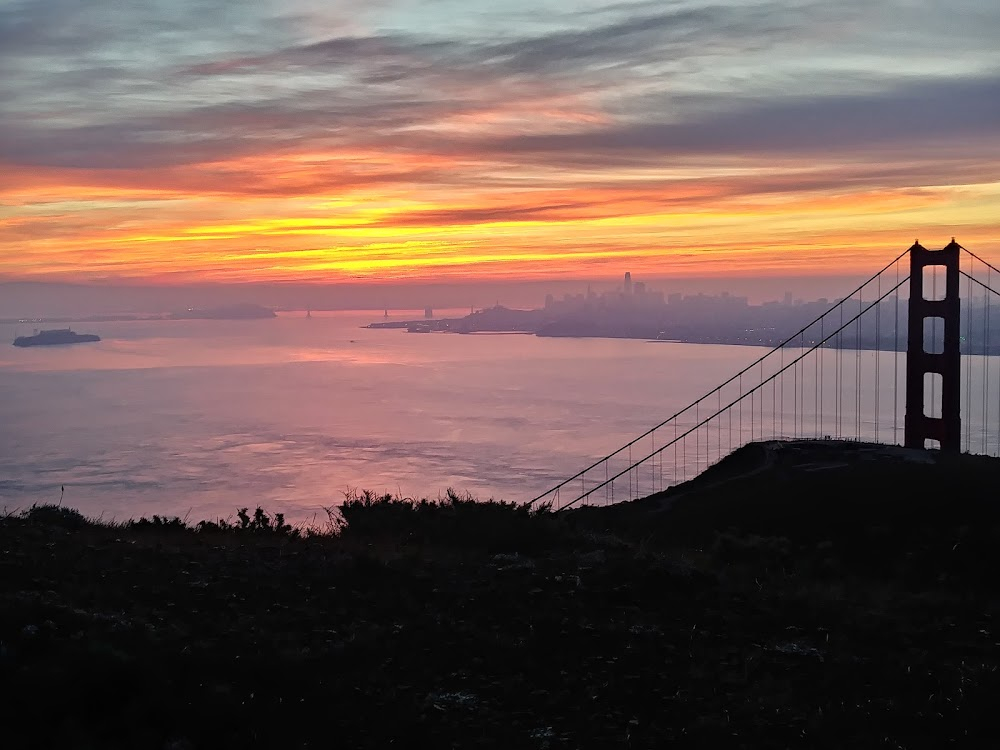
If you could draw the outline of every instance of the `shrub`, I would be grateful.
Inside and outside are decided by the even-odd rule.
[[[176,517],[162,517],[157,515],[128,522],[125,527],[131,530],[142,531],[192,531],[205,534],[240,533],[266,534],[296,538],[300,536],[301,531],[285,521],[284,513],[276,513],[272,516],[258,506],[251,516],[247,507],[237,510],[237,521],[233,522],[223,519],[215,521],[202,520],[193,526],[188,526],[184,520]]]
[[[30,523],[72,530],[77,530],[93,524],[78,511],[71,508],[55,505],[45,504],[43,505],[34,505],[23,514],[23,518]]]
[[[392,538],[404,543],[426,543],[465,547],[482,547],[494,551],[520,550],[551,542],[560,536],[562,528],[548,508],[535,508],[510,502],[492,500],[480,502],[469,495],[461,496],[449,489],[445,497],[437,501],[417,500],[390,495],[378,495],[371,492],[349,493],[340,508],[339,533],[344,538]]]
[[[125,528],[138,531],[155,531],[182,532],[191,530],[184,521],[177,517],[162,517],[158,515],[153,515],[151,519],[143,517],[137,520],[131,520],[125,524]]]
[[[217,525],[202,521],[198,526],[200,530],[233,530],[241,532],[268,534],[297,538],[300,534],[300,530],[285,522],[284,513],[277,513],[271,516],[258,505],[251,517],[247,507],[239,509],[237,513],[238,524],[232,524],[221,520]]]

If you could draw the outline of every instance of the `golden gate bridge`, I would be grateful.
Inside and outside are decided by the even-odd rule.
[[[1000,342],[1000,319],[992,321],[994,313],[1000,314],[1000,304],[993,304],[1000,281],[999,269],[953,239],[943,250],[930,250],[915,242],[836,304],[725,381],[637,437],[531,500],[532,504],[548,504],[556,510],[587,504],[606,504],[648,496],[687,481],[742,446],[752,442],[782,440],[834,440],[1000,456]]]

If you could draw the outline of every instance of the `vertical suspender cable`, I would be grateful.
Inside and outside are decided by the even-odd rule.
[[[843,307],[847,300],[842,300],[840,304],[840,328],[837,334],[837,382],[836,386],[837,422],[837,436],[839,440],[842,436],[843,400],[842,395],[843,387],[843,372],[842,368],[843,360],[843,327],[844,323],[843,316]]]
[[[780,382],[780,430],[783,438],[787,436],[785,431],[784,418],[785,393],[784,384],[784,372],[779,376]],[[784,347],[781,348],[781,358],[780,367],[783,372],[784,366]]]
[[[806,361],[800,363],[801,384],[799,410],[800,417],[799,421],[798,438],[805,437],[805,402],[806,380]],[[800,354],[804,349],[804,334],[800,331],[799,338],[799,344]]]
[[[673,474],[671,478],[672,485],[677,485],[678,469],[678,447],[677,445],[678,429],[677,419],[674,419],[674,438],[673,443],[674,465]]]
[[[989,359],[990,317],[990,308],[991,296],[990,292],[986,292],[985,297],[984,313],[983,367],[984,365],[983,386],[983,453],[987,454],[987,438],[989,409],[988,408],[988,393],[987,386],[989,379],[990,364]],[[987,266],[987,287],[991,287],[990,268]]]
[[[876,443],[879,442],[880,436],[879,432],[880,416],[880,366],[881,344],[881,302],[876,306],[874,350],[875,358],[875,385],[874,396],[875,400],[874,409],[875,414],[874,421],[874,439]],[[881,300],[881,273],[877,281],[877,298]]]
[[[967,282],[967,286],[965,322],[965,353],[964,361],[966,373],[965,402],[964,418],[966,435],[965,444],[965,451],[971,451],[971,402],[972,380],[971,332],[972,328],[972,301],[973,289],[972,285],[973,259],[969,254],[969,270]]]
[[[772,387],[772,439],[777,438],[777,384],[776,379],[772,379],[771,383]]]
[[[899,317],[900,307],[899,292],[898,287],[893,296],[893,302],[892,327],[893,331],[892,340],[893,369],[892,384],[889,395],[892,400],[892,424],[893,435],[892,442],[895,446],[898,442],[899,381]],[[900,278],[899,264],[897,260],[895,267],[896,283],[899,284]]]
[[[997,455],[1000,456],[1000,377],[998,377],[998,389],[997,393],[998,399],[998,438]],[[1000,367],[998,367],[998,375],[1000,375]],[[986,292],[987,296],[991,293],[990,292]]]
[[[817,438],[821,437],[821,432],[819,426],[820,404],[820,358],[822,354],[822,348],[818,352],[814,351],[813,355],[814,361],[814,410],[813,417],[814,437]],[[811,342],[815,345],[815,337]]]
[[[765,425],[764,408],[764,396],[763,385],[765,384],[764,373],[764,365],[762,360],[760,366],[760,376],[758,389],[760,390],[759,402],[760,416],[760,436],[763,441],[764,438]]]
[[[798,430],[798,364],[797,362],[792,365],[793,375],[793,387],[792,391],[793,409],[793,413],[792,436],[798,438]]]
[[[860,442],[861,434],[861,422],[862,418],[861,411],[862,387],[861,380],[861,329],[862,319],[860,316],[855,324],[856,326],[856,361],[855,384],[856,393],[855,402],[856,418],[855,416],[856,438]],[[859,317],[863,310],[863,291],[859,293]]]
[[[657,456],[655,448],[655,429],[651,434],[651,492],[655,494],[657,490],[656,473],[656,456]]]
[[[732,442],[732,436],[733,420],[732,416],[733,412],[732,408],[727,409],[728,419],[728,432],[727,453],[731,453],[733,449]],[[721,398],[721,390],[720,392],[720,400]]]
[[[825,392],[824,388],[825,356],[824,345],[821,343],[818,353],[824,360],[821,365],[819,371],[819,390],[820,394],[819,415],[819,426],[818,435],[822,437],[824,434],[824,410]],[[825,338],[825,317],[820,320],[821,331],[819,341],[823,342]]]
[[[694,435],[694,474],[696,477],[701,470],[701,466],[698,461],[698,436]],[[698,402],[696,400],[694,406],[694,424],[701,424],[701,420],[698,416]]]

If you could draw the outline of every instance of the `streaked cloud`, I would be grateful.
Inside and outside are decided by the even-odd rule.
[[[806,246],[819,264],[835,248],[854,243],[854,264],[896,236],[960,233],[1000,252],[988,204],[1000,191],[1000,8],[993,0],[960,0],[945,8],[932,0],[825,3],[810,0],[633,2],[468,2],[393,0],[365,5],[306,1],[242,4],[217,0],[144,0],[111,6],[76,0],[0,0],[0,277],[269,278],[420,277],[442,274],[592,275],[623,261],[650,269],[671,259],[686,266],[780,268]],[[749,233],[765,236],[771,254],[762,257]]]

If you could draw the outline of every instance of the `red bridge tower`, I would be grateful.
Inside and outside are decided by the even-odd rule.
[[[905,447],[924,448],[928,439],[938,440],[942,451],[958,453],[961,448],[961,386],[959,267],[961,247],[953,240],[941,251],[930,251],[916,242],[910,249],[910,292],[908,314],[908,337],[906,367],[906,404],[904,430]],[[940,417],[928,416],[925,411],[925,376],[928,372],[941,375],[940,402]],[[943,265],[945,272],[944,297],[932,300],[925,297],[924,268]],[[939,328],[944,330],[941,351],[931,352],[926,351],[925,319],[941,318]]]

